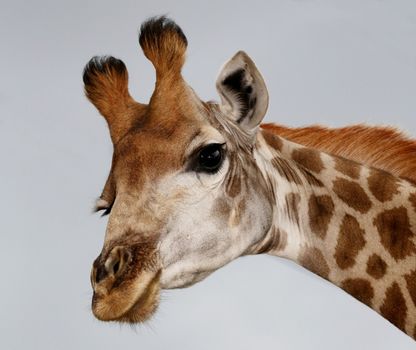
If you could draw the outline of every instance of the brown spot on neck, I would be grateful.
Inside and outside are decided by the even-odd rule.
[[[368,274],[376,279],[378,279],[382,278],[385,274],[387,269],[387,265],[385,261],[378,255],[376,254],[372,254],[369,258],[367,262],[367,267],[366,271]]]
[[[374,291],[369,281],[361,278],[357,278],[353,279],[347,279],[342,282],[341,286],[344,290],[355,298],[369,306],[371,306],[374,295]]]
[[[340,199],[346,203],[347,205],[364,214],[370,210],[372,204],[369,198],[365,192],[362,188],[358,183],[341,178],[337,178],[333,184],[333,189]]]
[[[384,301],[380,309],[381,315],[384,317],[400,329],[405,331],[405,323],[408,309],[404,297],[400,288],[397,282],[395,282],[387,289]]]
[[[329,223],[333,215],[334,211],[334,204],[330,196],[326,195],[318,196],[312,195],[309,200],[308,206],[309,208],[309,222],[312,232],[322,239],[326,237],[327,232]]]
[[[307,148],[301,148],[293,150],[292,155],[292,159],[296,162],[312,172],[319,173],[324,169],[324,165],[320,156],[319,152],[313,149]]]
[[[407,283],[407,288],[414,304],[416,307],[416,270],[415,270],[410,273],[406,275],[405,274],[406,285]]]
[[[415,234],[411,231],[408,214],[406,208],[402,206],[403,207],[397,207],[389,210],[385,210],[376,216],[373,222],[377,229],[381,238],[381,242],[385,248],[395,260],[403,259],[416,252],[416,248],[412,240]]]
[[[328,279],[329,274],[330,270],[328,265],[321,251],[317,248],[304,248],[301,252],[298,259],[299,263],[307,269],[316,274],[326,279]]]
[[[281,151],[283,147],[283,142],[281,138],[266,130],[262,130],[261,132],[267,144],[272,148],[276,150]]]
[[[358,163],[339,157],[334,157],[335,165],[335,169],[341,173],[353,179],[358,179],[360,175],[361,165]]]
[[[370,174],[368,181],[369,188],[371,192],[379,201],[384,202],[391,200],[396,193],[397,195],[399,185],[397,179],[391,175],[385,172],[379,171],[381,170],[371,169]]]
[[[355,259],[359,252],[364,247],[366,242],[364,238],[365,231],[361,229],[359,223],[352,215],[346,214],[343,219],[340,229],[340,232],[334,256],[338,265],[342,269],[346,269],[353,266],[355,263]]]

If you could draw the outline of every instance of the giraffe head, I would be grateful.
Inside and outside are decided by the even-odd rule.
[[[261,240],[271,224],[271,207],[266,182],[259,172],[253,154],[258,126],[267,110],[268,96],[264,81],[251,59],[243,52],[239,52],[224,65],[217,80],[217,88],[221,98],[220,104],[202,102],[184,80],[181,74],[187,43],[185,36],[179,27],[163,17],[149,20],[142,25],[139,41],[144,53],[156,69],[155,89],[148,105],[133,100],[128,91],[128,75],[125,65],[119,60],[112,57],[93,58],[83,71],[86,95],[107,121],[114,147],[111,169],[102,193],[97,202],[97,210],[104,210],[109,217],[103,248],[93,265],[91,279],[94,292],[92,306],[94,315],[99,319],[129,322],[140,322],[149,318],[156,309],[160,289],[186,287],[201,280],[220,267],[248,252],[249,247]]]

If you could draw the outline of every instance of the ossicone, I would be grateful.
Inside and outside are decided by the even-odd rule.
[[[145,55],[152,63],[156,69],[157,77],[160,78],[169,75],[181,74],[180,73],[185,60],[185,54],[187,46],[187,39],[180,27],[173,21],[165,16],[161,16],[159,17],[153,17],[144,22],[141,26],[139,36],[139,42]]]
[[[131,96],[128,89],[128,73],[125,64],[120,60],[111,56],[95,56],[86,65],[83,72],[83,79],[86,97],[91,101],[108,123],[112,140],[114,144],[128,131],[136,119],[143,113],[145,106],[135,101]]]

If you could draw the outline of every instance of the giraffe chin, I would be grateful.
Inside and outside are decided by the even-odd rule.
[[[157,309],[159,304],[160,286],[160,271],[155,274],[148,273],[144,276],[140,276],[136,281],[123,288],[114,289],[105,295],[98,293],[94,293],[92,301],[92,311],[95,317],[101,321],[127,323],[141,323],[150,319]]]

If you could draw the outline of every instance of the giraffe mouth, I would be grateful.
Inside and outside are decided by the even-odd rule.
[[[160,283],[159,283],[161,274],[159,270],[154,276],[145,278],[140,278],[130,287],[112,291],[107,295],[101,295],[98,293],[94,293],[92,303],[92,310],[95,317],[102,321],[109,321],[125,323],[139,323],[144,322],[150,318],[155,312],[159,304]],[[135,285],[140,287],[135,289]]]
[[[143,322],[151,318],[156,311],[159,304],[159,300],[160,286],[159,287],[160,272],[154,276],[154,277],[146,288],[143,294],[137,299],[129,310],[124,314],[120,317],[114,320],[115,321],[129,323],[138,323]]]

